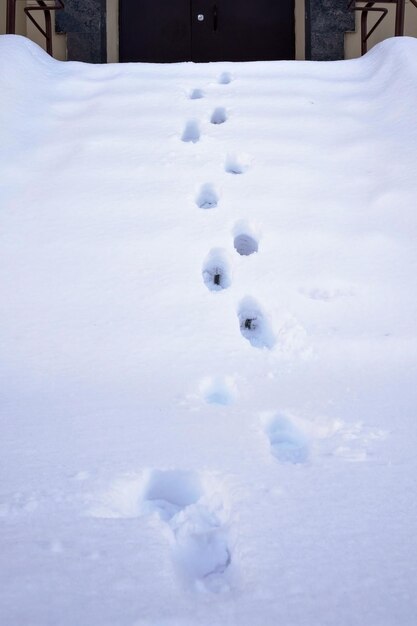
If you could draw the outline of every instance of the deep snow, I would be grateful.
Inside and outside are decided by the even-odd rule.
[[[417,428],[416,423],[417,41],[406,38],[385,41],[359,60],[328,63],[286,62],[92,66],[54,61],[26,38],[0,37],[1,389],[1,528],[0,623],[5,625],[266,626],[414,626],[417,622]]]

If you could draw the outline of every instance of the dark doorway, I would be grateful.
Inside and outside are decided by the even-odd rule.
[[[193,61],[198,62],[221,61],[241,61],[295,59],[295,49],[294,0],[120,0],[120,61],[165,62]]]

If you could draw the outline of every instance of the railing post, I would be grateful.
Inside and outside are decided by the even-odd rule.
[[[404,34],[405,11],[405,0],[397,0],[396,7],[395,30],[395,36],[403,36]]]
[[[16,24],[16,0],[7,0],[7,6],[6,29],[6,34],[15,34]]]

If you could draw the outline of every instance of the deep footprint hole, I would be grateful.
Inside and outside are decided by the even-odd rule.
[[[255,300],[250,297],[245,297],[242,301],[238,310],[238,315],[240,331],[243,337],[248,340],[251,345],[260,349],[265,348],[272,349],[276,341],[273,331],[268,320]]]
[[[204,282],[207,288],[212,291],[220,291],[228,288],[231,284],[230,272],[225,251],[221,249],[214,249],[209,254],[203,266],[202,273]]]
[[[256,317],[254,318],[248,318],[244,319],[243,327],[246,329],[251,330],[255,330],[256,328],[256,322],[257,318]]]
[[[204,267],[203,272],[203,279],[205,284],[209,290],[214,291],[218,291],[226,289],[230,286],[230,279],[227,270],[223,266],[217,265],[211,265],[209,264]]]

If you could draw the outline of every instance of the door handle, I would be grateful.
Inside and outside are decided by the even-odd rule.
[[[217,5],[214,5],[213,8],[213,30],[216,31],[217,31],[218,23],[218,14]]]

